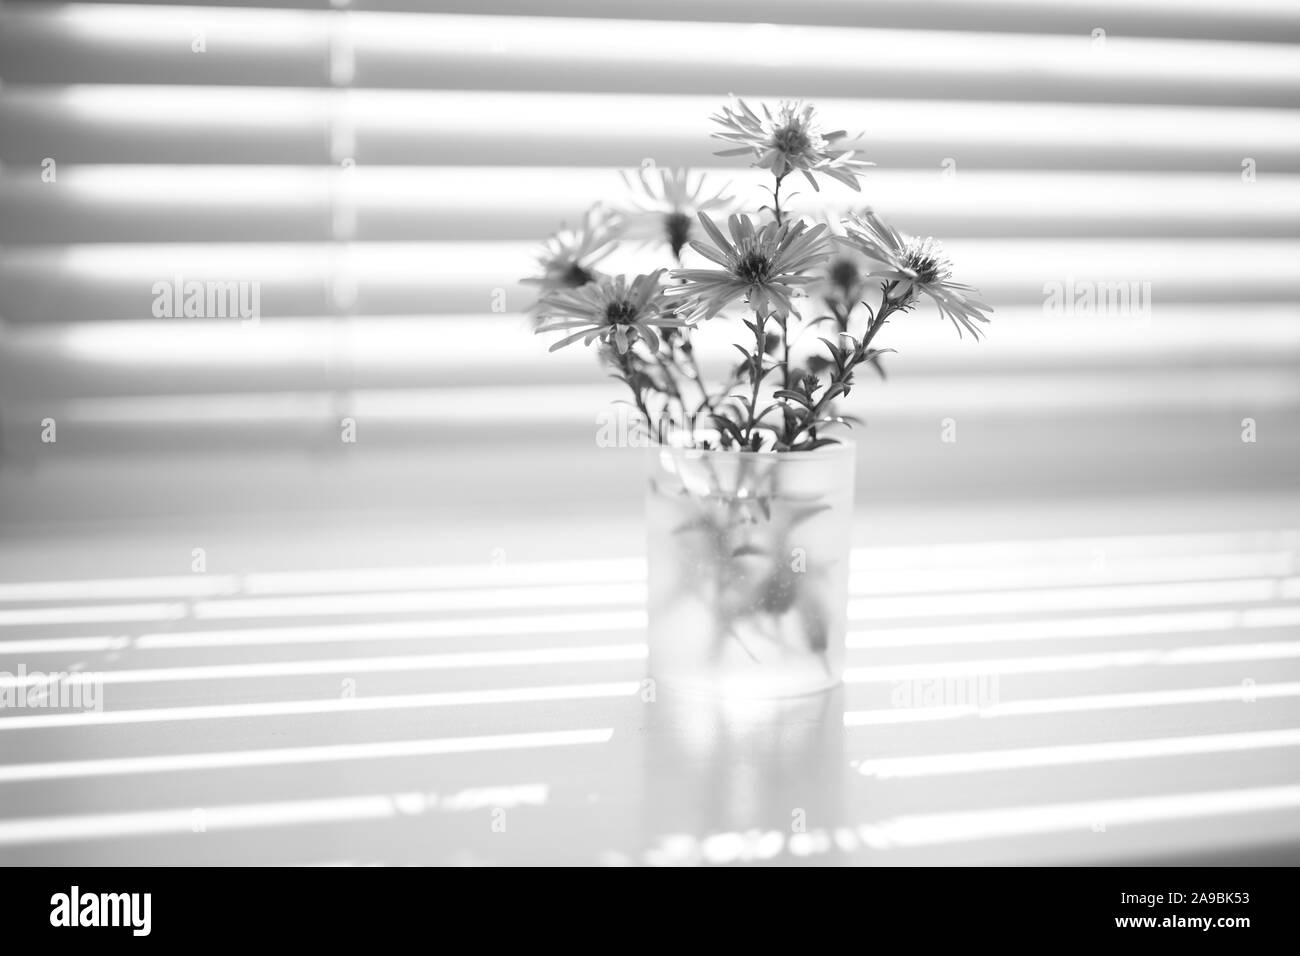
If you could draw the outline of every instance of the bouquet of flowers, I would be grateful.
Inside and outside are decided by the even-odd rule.
[[[601,359],[625,386],[653,439],[704,449],[801,452],[837,442],[836,431],[854,420],[837,412],[836,402],[850,393],[862,365],[884,375],[877,335],[887,322],[929,300],[958,330],[978,337],[991,309],[971,287],[952,281],[950,264],[935,239],[905,237],[868,208],[843,218],[795,216],[785,206],[796,174],[818,191],[821,176],[860,191],[859,178],[870,165],[848,146],[845,130],[824,131],[813,106],[789,101],[756,111],[740,99],[713,116],[726,147],[717,155],[746,157],[772,177],[767,201],[751,212],[738,211],[733,197],[706,188],[704,177],[683,169],[646,168],[625,177],[633,196],[626,209],[590,208],[576,227],[562,229],[542,247],[539,276],[524,280],[541,287],[533,309],[538,333],[562,333],[550,350],[577,344],[596,345]],[[740,315],[738,360],[717,383],[705,379],[691,340],[692,329],[727,314]],[[599,266],[624,242],[654,243],[672,257],[665,267],[634,276],[605,274]]]
[[[823,131],[813,107],[794,102],[752,110],[742,99],[714,116],[726,155],[746,156],[771,178],[766,202],[750,212],[739,211],[733,198],[686,170],[647,168],[625,178],[634,198],[622,211],[593,206],[576,228],[560,230],[541,253],[540,295],[534,307],[537,333],[556,335],[551,351],[581,343],[597,346],[601,359],[626,387],[649,435],[647,502],[650,671],[679,687],[746,696],[780,696],[817,691],[839,682],[844,663],[854,457],[837,436],[854,420],[837,409],[864,365],[884,375],[877,338],[884,325],[928,300],[959,332],[978,336],[991,310],[970,287],[952,281],[950,264],[935,240],[905,237],[870,210],[820,221],[790,212],[790,186],[802,179],[819,191],[823,178],[860,190],[859,178],[870,165],[849,147],[845,131]],[[703,325],[729,319],[739,357],[716,382],[705,378],[692,336]],[[671,257],[663,267],[635,275],[606,274],[601,267],[620,243],[652,244]]]

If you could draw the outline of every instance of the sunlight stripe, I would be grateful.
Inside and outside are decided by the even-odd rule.
[[[1251,578],[1225,581],[1182,582],[1172,584],[1103,586],[975,593],[940,593],[914,596],[857,598],[849,602],[849,618],[857,620],[984,614],[1005,614],[1041,611],[1089,611],[1130,607],[1271,601],[1286,596],[1291,583],[1300,579]]]
[[[1244,733],[1117,741],[1096,743],[871,759],[859,764],[858,771],[861,775],[879,778],[907,778],[1076,765],[1115,761],[1208,754],[1217,754],[1300,746],[1300,729],[1286,729]]]
[[[1008,561],[1029,574],[1074,572],[1104,578],[1110,565],[1125,573],[1157,573],[1171,561],[1176,566],[1230,571],[1258,568],[1260,573],[1282,573],[1289,556],[1293,568],[1300,542],[1295,529],[1272,532],[1207,533],[1012,540],[853,549],[851,566],[855,582],[879,575],[921,575],[938,570],[970,576],[971,586],[990,580],[978,575],[1013,573],[1012,569],[990,571],[987,564],[994,559],[1005,567]],[[573,582],[637,582],[645,579],[645,561],[637,557],[610,558],[583,560],[412,566],[66,580],[0,583],[0,602],[30,602],[212,597],[218,595],[269,595],[533,585]],[[1043,567],[1044,559],[1069,561],[1065,568]],[[142,174],[155,175],[153,167],[141,167]],[[1092,566],[1100,555],[1105,561],[1100,568]]]
[[[871,649],[933,645],[994,643],[1015,641],[1167,635],[1281,627],[1300,624],[1300,605],[1180,613],[1034,619],[964,625],[895,627],[850,631],[845,644],[851,649]]]
[[[427,611],[449,611],[602,606],[638,604],[645,600],[644,586],[637,584],[606,584],[597,588],[587,584],[443,591],[388,592],[379,594],[316,595],[295,597],[238,599],[194,602],[195,619],[212,619],[363,614],[391,614]]]
[[[1238,684],[1210,687],[1030,699],[1004,702],[984,707],[976,705],[925,707],[905,707],[850,711],[844,714],[845,727],[880,726],[973,718],[988,719],[1168,706],[1227,703],[1239,704],[1300,697],[1300,682],[1282,682],[1256,685]]]
[[[1099,637],[1144,636],[1232,630],[1241,625],[1244,612],[1216,610],[1184,613],[1035,619],[964,625],[877,628],[850,632],[845,640],[850,649],[872,649],[917,646]]]
[[[1300,658],[1300,641],[1247,644],[1226,644],[1165,649],[1153,648],[1081,654],[930,662],[846,668],[844,677],[845,683],[862,683],[879,681],[968,675],[1058,673],[1134,667],[1191,665]]]
[[[168,603],[155,602],[147,603],[62,607],[11,609],[0,610],[0,626],[20,626],[58,624],[88,624],[108,622],[139,622],[172,621],[184,619],[189,611],[189,605],[182,603]]]
[[[62,677],[63,684],[96,683],[106,685],[365,673],[505,667],[541,664],[641,661],[648,655],[645,643],[615,645],[337,659],[78,672]],[[925,662],[846,668],[844,678],[845,683],[865,683],[892,680],[966,675],[1060,673],[1118,668],[1177,666],[1300,658],[1300,642],[1267,642],[1251,644],[1227,644],[1173,648],[1151,648],[1083,654]],[[0,674],[0,687],[26,687],[47,681],[41,674]]]
[[[0,731],[153,723],[176,721],[213,720],[331,714],[363,713],[428,708],[630,697],[640,689],[639,681],[443,692],[371,697],[333,698],[122,710],[28,714],[0,719]]]
[[[911,847],[1074,831],[1087,832],[1100,821],[1110,827],[1131,824],[1166,823],[1300,808],[1300,786],[1286,786],[1047,805],[1032,805],[985,810],[902,816],[858,827],[859,836],[872,848]]]
[[[613,735],[613,727],[584,730],[510,734],[474,737],[414,740],[269,749],[33,763],[0,766],[0,784],[31,781],[279,766],[476,753],[608,743]]]
[[[193,832],[195,809],[188,809],[40,817],[0,821],[0,846],[77,841],[108,838],[119,839]],[[398,802],[408,795],[393,794],[202,808],[204,832],[384,819],[403,815]],[[414,793],[413,798],[423,799],[423,795]]]
[[[51,638],[23,640],[0,641],[0,655],[55,653],[81,653],[106,652],[123,649],[131,645],[130,637],[89,636],[85,637]]]
[[[127,684],[180,681],[258,678],[338,674],[504,667],[547,664],[632,661],[643,660],[647,654],[644,643],[608,646],[572,647],[422,655],[216,665],[71,673],[60,681],[68,685],[84,683]],[[35,674],[17,675],[0,673],[0,687],[44,684],[48,678]]]
[[[646,595],[640,582],[594,587],[583,585],[256,598],[186,602],[0,610],[0,626],[115,621],[162,621],[192,618],[202,620],[299,616],[308,617],[453,611],[642,605]],[[1169,605],[1263,602],[1300,596],[1300,577],[1258,578],[1133,585],[1114,585],[966,593],[943,592],[921,595],[860,597],[849,601],[849,618],[861,620],[977,614],[1047,612]]]
[[[285,644],[308,644],[350,641],[412,640],[473,637],[640,630],[646,625],[646,615],[642,610],[580,614],[534,615],[503,617],[446,619],[276,628],[259,628],[210,631],[178,631],[142,635],[131,644],[135,649],[148,649]]]
[[[19,654],[315,644],[571,633],[630,632],[644,630],[648,616],[641,610],[566,614],[458,618],[219,630],[169,631],[144,634],[138,637],[106,636],[0,641],[0,654]],[[1300,605],[1226,610],[1021,620],[985,624],[893,627],[849,631],[845,643],[850,650],[947,644],[974,644],[1018,641],[1214,632],[1245,628],[1269,628],[1300,624]]]

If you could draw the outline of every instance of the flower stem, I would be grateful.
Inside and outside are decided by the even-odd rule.
[[[715,411],[714,401],[707,388],[702,371],[694,354],[693,347],[689,340],[683,339],[680,346],[681,351],[685,358],[690,375],[699,390],[701,398],[701,404],[696,411],[697,417],[701,410],[707,410],[711,416]]]
[[[780,362],[781,372],[782,388],[790,389],[789,357],[790,353],[787,326],[788,319],[777,319],[780,330],[782,357]],[[776,174],[773,192],[773,212],[776,225],[780,227],[783,223],[783,214],[780,202],[780,190],[786,173]],[[762,356],[765,352],[765,335],[760,335],[758,345],[758,361],[761,367]],[[755,408],[757,403],[758,387],[756,382],[754,396]],[[782,426],[783,437],[786,430],[784,420]],[[755,409],[751,409],[751,417]]]
[[[631,350],[625,353],[616,353],[620,368],[629,387],[633,394],[635,404],[645,421],[645,426],[648,434],[653,440],[655,429],[653,420],[644,401],[644,393],[637,383],[639,373],[633,369]]]
[[[781,357],[782,387],[787,390],[791,387],[790,370],[790,348],[787,331],[788,318],[778,318],[778,323],[781,333],[782,359]]]
[[[777,319],[780,330],[781,346],[782,350],[780,364],[782,388],[786,390],[791,390],[790,359],[790,346],[787,327],[788,317]],[[794,437],[789,434],[789,423],[783,412],[782,425],[782,437],[787,443]]]
[[[756,310],[754,327],[756,339],[755,352],[751,369],[752,387],[752,393],[749,411],[749,420],[746,427],[745,438],[748,448],[753,449],[753,434],[757,425],[756,415],[763,375],[763,358],[765,354],[766,336],[766,318],[762,317]]]
[[[681,418],[680,425],[684,430],[693,431],[692,425],[688,420],[689,415],[684,397],[676,379],[674,370],[676,363],[670,363],[661,352],[655,351],[654,357],[664,377],[665,391],[669,398],[677,401],[681,411]],[[668,409],[671,419],[671,404]]]
[[[864,351],[871,343],[877,333],[884,323],[887,318],[894,310],[891,306],[888,299],[883,299],[880,307],[870,324],[862,342],[862,347]]]
[[[713,400],[709,393],[702,371],[694,354],[693,346],[689,338],[689,333],[683,332],[680,341],[676,346],[684,357],[688,371],[688,377],[693,380],[700,393],[701,403],[696,409],[696,418],[702,410],[707,410],[711,417],[716,412]],[[684,265],[680,249],[674,249],[673,254],[678,269]],[[685,406],[683,402],[683,414],[685,414]]]
[[[773,192],[773,210],[775,221],[778,226],[783,223],[783,215],[780,203],[780,193],[782,182],[786,174],[775,175],[775,186]]]
[[[842,372],[832,376],[831,381],[827,388],[806,417],[806,421],[812,423],[801,428],[810,428],[815,437],[816,423],[822,414],[830,408],[830,386],[839,383],[851,386],[858,365],[867,360],[871,343],[892,312],[898,309],[899,305],[890,301],[886,292],[882,296],[881,305],[873,317],[861,342],[855,350]]]

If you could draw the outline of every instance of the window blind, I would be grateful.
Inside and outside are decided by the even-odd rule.
[[[451,440],[496,429],[545,427],[614,397],[587,354],[546,355],[523,318],[536,242],[595,199],[619,199],[618,170],[646,163],[699,166],[741,190],[759,184],[753,173],[714,155],[707,117],[727,95],[814,98],[834,124],[863,134],[864,154],[877,163],[859,196],[837,188],[797,198],[807,209],[872,205],[909,232],[943,237],[965,280],[998,307],[994,338],[975,358],[937,322],[918,320],[894,332],[906,370],[874,400],[876,414],[936,408],[958,391],[963,400],[1056,413],[1124,406],[1223,409],[1236,397],[1290,413],[1300,405],[1300,113],[1300,7],[1259,0],[1225,6],[1203,0],[777,3],[761,0],[394,2],[205,4],[4,3],[0,31],[0,413],[9,450],[46,414],[112,434],[103,449],[128,448],[135,429],[193,435],[238,426],[316,428],[347,407]],[[156,315],[157,292],[193,280],[257,288],[260,321]],[[1149,292],[1150,320],[1105,322],[1049,309],[1052,290],[1112,283]],[[510,416],[475,403],[494,394]]]

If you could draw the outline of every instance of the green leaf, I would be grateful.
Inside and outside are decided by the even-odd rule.
[[[796,391],[787,389],[778,389],[772,394],[776,397],[792,401],[808,409],[812,409],[812,403],[808,396]]]
[[[712,419],[722,433],[727,436],[738,442],[742,440],[742,436],[738,426],[733,420],[721,415],[711,415]]]
[[[819,398],[819,403],[823,404],[827,403],[839,395],[848,393],[849,387],[846,383],[837,381],[830,384]]]

